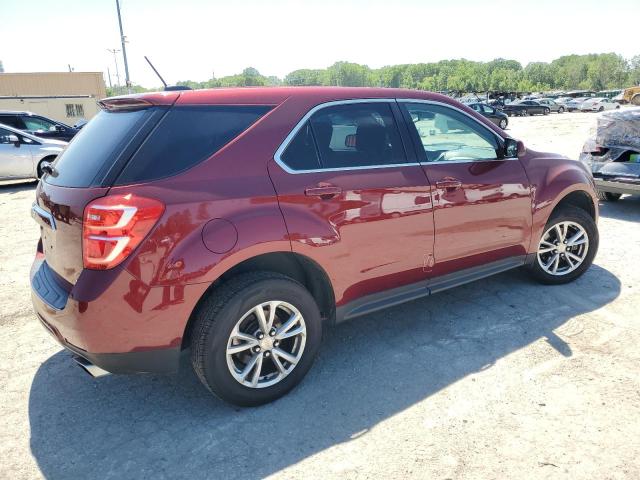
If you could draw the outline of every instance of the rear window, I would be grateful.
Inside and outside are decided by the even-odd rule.
[[[44,180],[50,184],[68,187],[91,187],[98,174],[104,170],[105,164],[112,165],[117,157],[145,119],[150,114],[152,109],[143,110],[126,112],[110,112],[102,111],[83,127],[73,140],[58,158],[55,164],[55,175],[47,175]]]
[[[267,106],[234,106],[187,106],[173,107],[159,123],[130,160],[118,178],[117,184],[126,184],[157,179],[177,174],[207,159],[248,128],[271,108]]]

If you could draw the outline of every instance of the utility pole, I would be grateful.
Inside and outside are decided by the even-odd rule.
[[[113,90],[113,88],[112,84],[110,71],[109,67],[107,68],[108,76],[109,86],[110,90]]]
[[[129,94],[131,93],[131,84],[129,75],[128,64],[127,60],[125,42],[126,44],[126,38],[123,32],[122,22],[121,17],[120,9],[119,0],[116,0],[117,11],[119,24],[123,57],[125,69],[125,77],[127,89]]]
[[[108,49],[106,50],[113,54],[116,71],[116,78],[117,86],[120,86],[120,82],[118,65],[117,60],[117,53],[121,51],[118,49]]]

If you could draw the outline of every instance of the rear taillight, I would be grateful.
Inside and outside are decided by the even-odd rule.
[[[158,200],[128,194],[108,196],[91,201],[85,208],[83,222],[83,262],[85,268],[103,270],[113,268],[119,264],[138,246],[151,230],[164,212],[164,205]]]

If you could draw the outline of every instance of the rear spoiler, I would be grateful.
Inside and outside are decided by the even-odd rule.
[[[144,109],[154,106],[162,105],[167,106],[173,105],[180,95],[180,91],[169,91],[165,92],[157,92],[145,94],[120,96],[107,98],[98,101],[99,107],[106,111],[132,111]]]

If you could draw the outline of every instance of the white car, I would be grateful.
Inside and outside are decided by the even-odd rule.
[[[41,177],[44,171],[63,150],[67,142],[51,139],[43,139],[8,126],[0,124],[0,180],[28,179],[32,178],[37,179]]]
[[[579,111],[595,111],[599,112],[607,110],[611,110],[620,108],[619,104],[615,103],[611,99],[602,97],[595,97],[597,98],[592,98],[585,101],[579,106]]]

